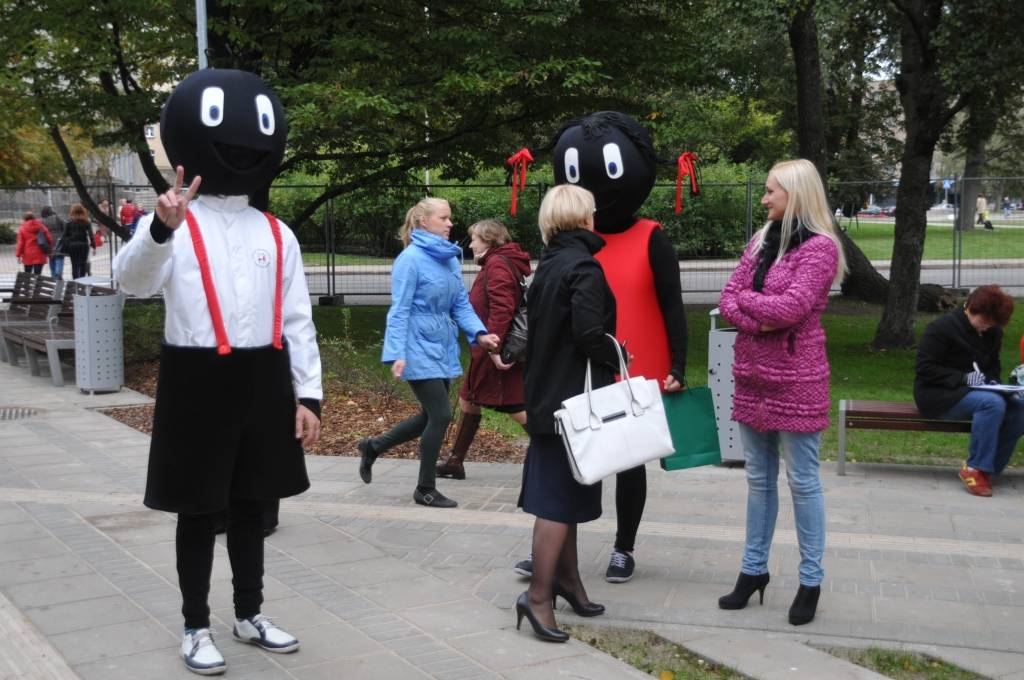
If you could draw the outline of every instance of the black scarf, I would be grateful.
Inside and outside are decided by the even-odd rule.
[[[769,270],[776,260],[780,251],[782,221],[772,221],[765,235],[754,276],[752,287],[754,291],[762,292],[765,278]],[[796,229],[791,229],[790,239],[786,251],[799,247],[802,243],[815,235],[802,224],[796,222]]]

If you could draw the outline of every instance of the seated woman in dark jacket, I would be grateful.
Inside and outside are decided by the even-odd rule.
[[[986,285],[973,290],[963,308],[952,311],[929,324],[918,346],[914,395],[918,410],[926,417],[973,421],[968,456],[959,474],[968,492],[978,496],[991,496],[990,476],[1001,473],[1008,463],[1017,442],[1024,432],[1024,403],[1017,397],[975,388],[1000,381],[1001,368],[999,355],[1005,327],[1013,311],[1013,300],[996,285]]]
[[[613,384],[618,362],[615,346],[607,336],[615,330],[615,300],[599,263],[592,257],[605,243],[593,230],[594,195],[579,187],[564,183],[549,190],[540,206],[539,221],[544,248],[528,296],[528,331],[525,397],[530,442],[526,457],[519,506],[536,517],[533,534],[531,587],[516,600],[518,623],[527,616],[538,638],[564,643],[569,636],[554,626],[553,599],[561,595],[581,617],[602,614],[605,608],[589,601],[578,571],[577,523],[594,520],[601,515],[601,483],[583,487],[573,478],[561,438],[556,432],[554,414],[563,401],[583,391],[588,359],[592,361],[592,383],[594,388]]]

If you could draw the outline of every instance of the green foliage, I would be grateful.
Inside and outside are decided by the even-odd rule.
[[[14,224],[0,223],[0,244],[15,244],[17,236],[17,225]]]
[[[125,305],[123,318],[124,332],[124,358],[126,364],[143,363],[159,360],[161,344],[163,340],[164,314],[164,304],[142,303]]]

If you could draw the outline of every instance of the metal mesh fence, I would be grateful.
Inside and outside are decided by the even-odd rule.
[[[453,210],[453,241],[464,241],[469,225],[484,218],[501,219],[515,239],[536,258],[542,248],[535,217],[548,184],[534,183],[519,195],[517,216],[509,216],[510,188],[500,184],[391,185],[370,187],[323,201],[308,220],[298,221],[326,188],[312,185],[284,185],[271,188],[271,211],[293,227],[302,248],[310,292],[316,296],[344,296],[346,303],[388,303],[391,264],[401,248],[397,235],[407,209],[427,194],[448,200]],[[967,287],[996,282],[1018,295],[1024,287],[1024,178],[961,178],[946,182],[936,181],[932,208],[928,212],[921,280],[946,286]],[[658,184],[639,213],[660,222],[679,251],[682,286],[688,301],[715,301],[752,233],[764,223],[765,212],[760,203],[764,178],[752,178],[744,183],[704,183],[699,196],[684,195],[682,213],[675,215],[675,185]],[[884,276],[888,276],[894,238],[896,183],[890,182],[835,182],[829,187],[838,222]],[[65,220],[71,205],[80,199],[72,186],[49,187],[0,189],[0,289],[21,269],[14,255],[13,235],[24,213],[50,206]],[[146,212],[153,209],[156,197],[151,187],[108,184],[88,187],[94,200],[106,199],[117,217],[121,200],[129,198]],[[91,274],[106,277],[121,241],[110,234],[90,260]],[[477,270],[467,249],[463,275],[469,286]],[[984,216],[975,211],[975,196],[986,197]]]

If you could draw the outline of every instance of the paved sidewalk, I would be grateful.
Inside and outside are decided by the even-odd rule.
[[[998,482],[991,500],[967,496],[951,470],[851,465],[847,478],[823,467],[829,525],[824,589],[816,621],[797,630],[785,621],[796,586],[797,553],[789,499],[784,487],[766,602],[735,613],[717,609],[717,597],[732,588],[742,547],[745,486],[742,470],[709,468],[669,473],[650,467],[648,504],[636,549],[637,575],[629,584],[610,585],[602,579],[615,533],[613,484],[605,485],[605,518],[580,527],[580,562],[591,597],[608,605],[608,614],[593,623],[651,628],[756,677],[866,677],[790,642],[857,646],[880,645],[929,651],[992,677],[1024,679],[1024,475],[1017,469]],[[509,567],[528,553],[532,518],[516,510],[520,466],[469,463],[467,481],[441,480],[440,488],[461,503],[455,510],[425,509],[411,502],[417,463],[380,459],[371,486],[358,481],[355,458],[309,457],[312,490],[282,503],[282,527],[268,540],[265,612],[299,635],[304,647],[295,655],[273,655],[230,641],[231,574],[222,544],[218,545],[211,596],[215,632],[234,678],[622,678],[646,677],[580,643],[545,645],[515,627],[510,604],[526,585]],[[0,363],[0,636],[0,678],[191,678],[174,654],[181,626],[173,547],[174,517],[141,506],[149,438],[89,409],[146,400],[132,392],[86,397],[73,387],[53,388],[48,379]],[[15,405],[41,410],[28,419],[4,420],[2,410]],[[560,601],[559,620],[572,620]]]

